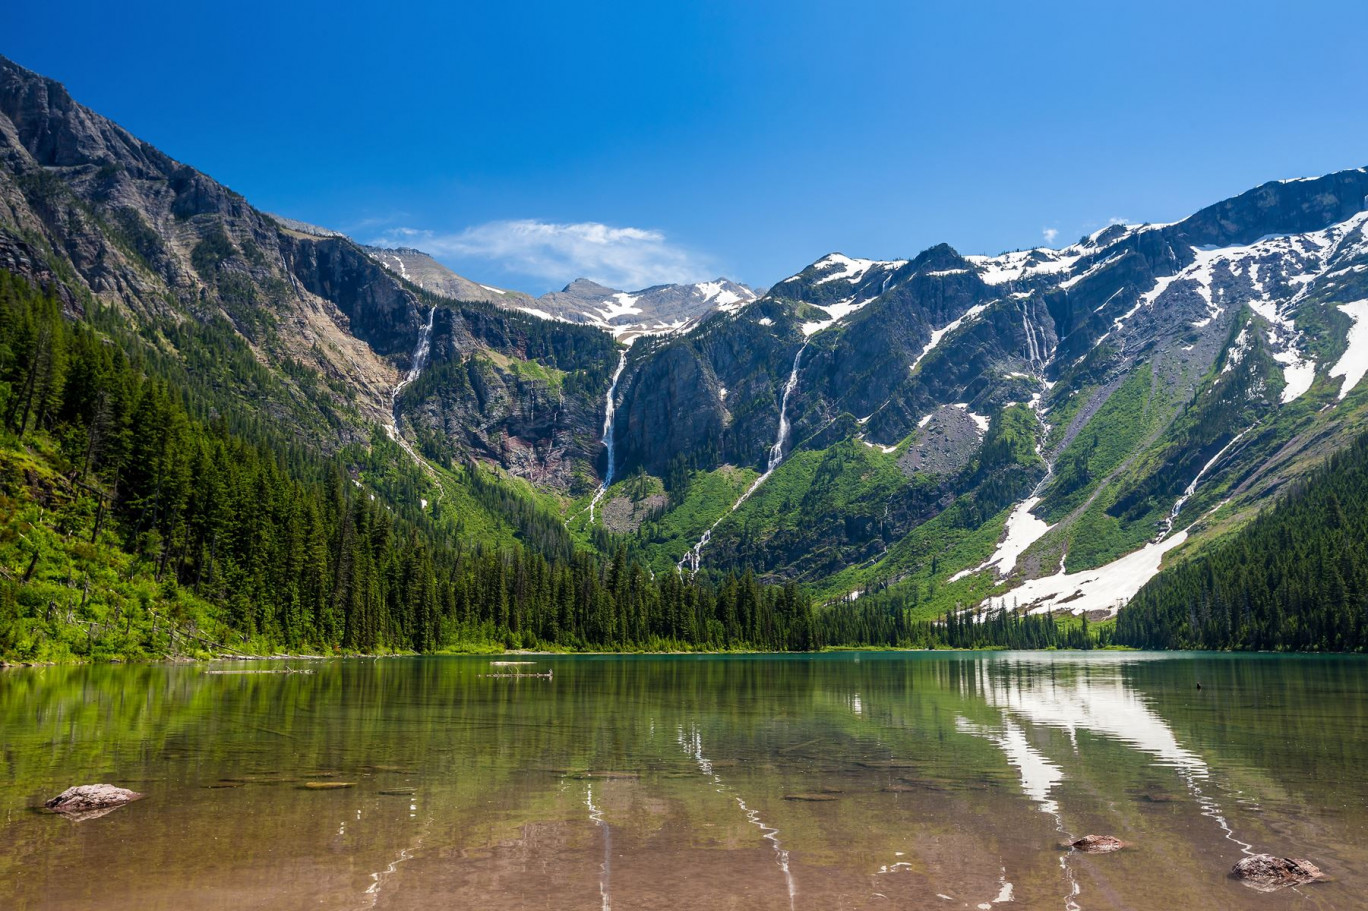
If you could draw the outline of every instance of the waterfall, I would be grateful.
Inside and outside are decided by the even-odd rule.
[[[397,384],[392,393],[392,408],[397,408],[398,397],[404,389],[418,378],[426,364],[430,353],[431,339],[435,319],[436,307],[431,308],[426,324],[420,330],[416,347],[413,354],[411,367],[403,379]],[[394,419],[396,424],[398,419],[396,411]]]
[[[1202,467],[1174,504],[1169,515],[1165,520],[1164,529],[1155,540],[1162,541],[1171,531],[1184,505],[1195,493],[1201,480],[1225,454],[1249,432],[1254,427],[1250,427],[1235,436]]]
[[[803,354],[809,344],[805,342],[796,353],[791,372],[783,389],[776,440],[770,449],[767,468],[732,505],[729,510],[716,520],[703,534],[699,540],[681,559],[676,568],[681,574],[687,565],[691,573],[697,573],[700,567],[702,550],[710,541],[712,532],[725,518],[744,504],[781,464],[785,455],[784,448],[790,429],[787,413],[788,403],[799,382],[799,371]]]
[[[801,358],[807,346],[805,343],[796,354],[791,372],[785,384],[782,395],[777,440],[771,448],[767,469],[765,476],[774,471],[782,461],[784,454],[784,447],[790,428],[787,416],[787,409],[789,400],[798,383]]]
[[[627,361],[627,349],[623,349],[606,395],[605,416],[603,427],[602,441],[606,449],[607,461],[604,478],[589,505],[589,523],[593,524],[595,508],[605,495],[612,483],[615,473],[615,445],[614,436],[616,403],[616,391]]]
[[[1036,323],[1032,318],[1034,307],[1033,302],[1028,300],[1020,303],[1020,311],[1022,316],[1027,358],[1033,369],[1043,371],[1049,358],[1045,355],[1046,337],[1043,328],[1038,327]]]
[[[417,452],[399,431],[399,398],[402,391],[419,377],[429,358],[432,334],[435,320],[436,306],[432,306],[426,323],[421,327],[409,370],[391,392],[391,421],[385,428],[388,436],[402,448],[416,464],[430,475],[438,487],[438,503],[444,498],[445,488],[440,481],[435,470]]]

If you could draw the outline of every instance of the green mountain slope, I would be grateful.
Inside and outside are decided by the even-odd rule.
[[[1361,651],[1368,647],[1368,551],[1362,544],[1368,537],[1368,439],[1366,435],[1335,455],[1303,481],[1286,492],[1276,505],[1240,530],[1210,544],[1203,552],[1159,575],[1139,592],[1117,617],[1116,639],[1124,644],[1153,648]]]

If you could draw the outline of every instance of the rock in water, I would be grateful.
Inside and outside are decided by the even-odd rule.
[[[143,794],[108,784],[92,784],[72,787],[44,803],[45,808],[77,821],[98,818],[125,804],[143,798]]]
[[[1070,847],[1080,852],[1092,854],[1103,854],[1118,851],[1125,847],[1125,843],[1115,837],[1102,835],[1087,835],[1071,843]]]
[[[1233,866],[1232,874],[1246,884],[1261,891],[1272,891],[1289,886],[1308,884],[1324,877],[1322,871],[1309,860],[1278,857],[1267,854],[1257,854],[1242,859]]]

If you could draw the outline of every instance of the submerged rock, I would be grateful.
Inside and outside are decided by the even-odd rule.
[[[1083,853],[1096,854],[1110,853],[1121,850],[1127,845],[1115,837],[1103,835],[1087,835],[1069,844],[1072,848]]]
[[[1263,891],[1272,891],[1289,886],[1308,884],[1323,878],[1323,872],[1309,860],[1278,857],[1267,854],[1258,854],[1243,858],[1233,866],[1232,874],[1250,887]]]
[[[1140,795],[1138,800],[1149,803],[1171,803],[1175,802],[1175,798],[1168,794],[1160,792],[1148,792]]]
[[[98,818],[125,804],[142,798],[144,794],[108,784],[92,784],[71,787],[44,803],[45,808],[75,821]]]

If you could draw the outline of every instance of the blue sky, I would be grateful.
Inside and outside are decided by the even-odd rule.
[[[10,3],[0,8],[0,53],[65,83],[78,99],[237,190],[260,208],[347,231],[363,241],[411,242],[479,281],[541,293],[582,274],[621,287],[722,276],[766,286],[830,251],[877,258],[905,257],[943,241],[968,254],[1067,242],[1112,220],[1168,221],[1267,180],[1368,165],[1368,3],[830,3],[783,2],[573,4],[569,3],[269,4]]]

